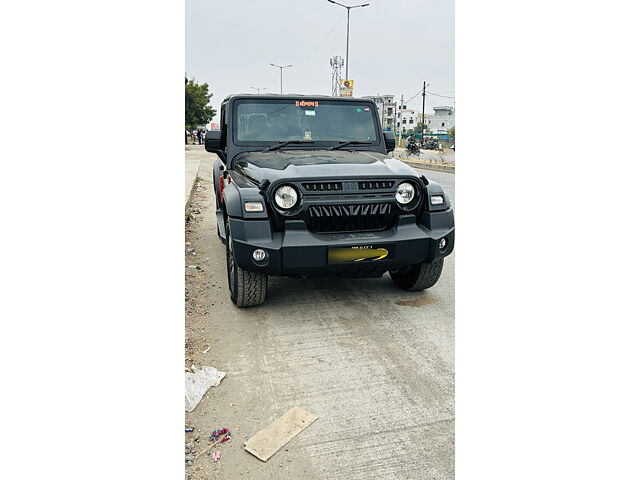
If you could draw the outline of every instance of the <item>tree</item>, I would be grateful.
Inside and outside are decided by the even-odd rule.
[[[430,128],[426,124],[419,122],[415,127],[407,132],[409,134],[413,133],[414,134],[422,134],[424,129],[425,130],[427,135],[431,133],[431,132]]]
[[[447,132],[450,139],[454,139],[455,137],[455,126],[452,126]]]
[[[207,83],[199,84],[193,79],[189,80],[185,75],[185,127],[190,130],[207,123],[215,116],[216,110],[207,104],[212,96],[208,90],[209,87]]]

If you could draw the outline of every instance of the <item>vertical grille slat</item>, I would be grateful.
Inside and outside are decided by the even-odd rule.
[[[387,203],[374,203],[370,204],[353,204],[331,205],[327,206],[323,205],[313,205],[309,207],[309,229],[314,232],[319,233],[354,231],[376,231],[383,230],[389,227],[394,218],[392,211],[391,204]]]

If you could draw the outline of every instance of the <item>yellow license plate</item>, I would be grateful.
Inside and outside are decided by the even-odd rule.
[[[358,246],[342,247],[329,247],[328,252],[328,264],[345,263],[369,262],[392,258],[392,245],[356,245]]]

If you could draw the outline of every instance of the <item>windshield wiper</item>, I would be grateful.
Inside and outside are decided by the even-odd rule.
[[[329,150],[333,150],[341,148],[348,145],[367,145],[372,144],[372,142],[366,141],[348,141],[346,142],[340,142],[336,145],[333,146],[329,148]]]
[[[279,149],[290,144],[302,144],[313,143],[313,141],[309,140],[288,140],[290,141],[280,142],[277,144],[268,147],[261,151],[263,152],[267,152]]]

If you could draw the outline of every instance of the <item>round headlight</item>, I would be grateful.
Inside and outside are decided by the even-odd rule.
[[[411,183],[405,182],[399,185],[396,191],[395,197],[398,203],[402,205],[408,204],[414,199],[415,195],[415,191],[414,187]]]
[[[275,193],[275,201],[278,206],[283,209],[289,209],[296,205],[298,199],[298,195],[295,189],[290,186],[286,185],[277,189]]]

